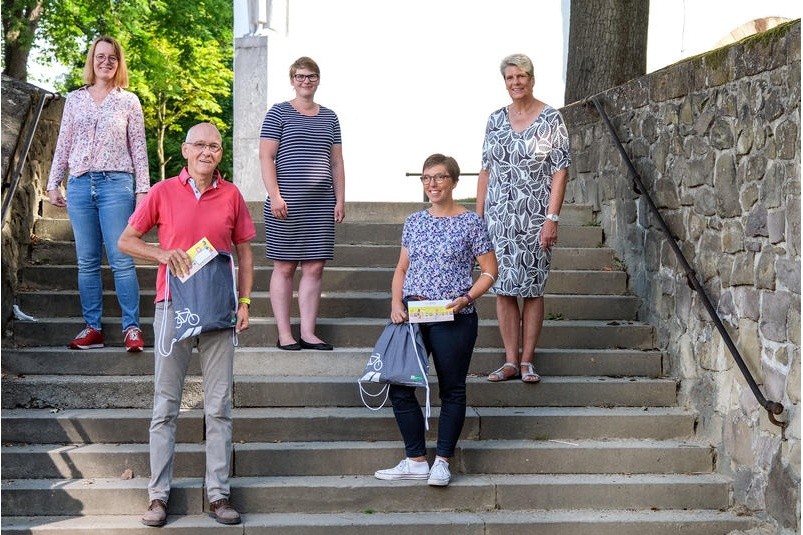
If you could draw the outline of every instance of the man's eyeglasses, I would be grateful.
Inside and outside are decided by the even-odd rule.
[[[212,153],[215,154],[222,150],[222,146],[218,144],[214,143],[209,144],[201,142],[196,142],[194,143],[187,143],[191,146],[198,152],[203,152],[204,150],[208,150]]]
[[[106,62],[107,61],[112,64],[116,64],[118,62],[118,58],[116,56],[110,55],[108,56],[104,54],[98,54],[94,56],[96,62],[101,63],[101,64]]]
[[[436,184],[442,184],[446,178],[450,178],[450,175],[446,174],[439,174],[435,175],[423,175],[419,178],[423,184],[430,184],[434,180]]]
[[[306,75],[302,74],[295,74],[294,73],[293,78],[296,82],[303,82],[307,80],[311,82],[317,82],[319,78],[319,74],[310,74]]]

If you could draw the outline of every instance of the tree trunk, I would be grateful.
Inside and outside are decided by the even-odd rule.
[[[646,58],[649,0],[571,0],[570,23],[565,103],[569,104],[621,84],[646,73]]]

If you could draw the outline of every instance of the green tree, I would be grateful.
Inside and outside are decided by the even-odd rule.
[[[147,129],[155,149],[155,155],[160,180],[177,173],[183,163],[179,157],[175,165],[170,165],[173,156],[179,154],[177,147],[187,127],[200,121],[207,121],[216,125],[225,136],[231,129],[231,115],[224,117],[224,111],[232,108],[223,104],[231,98],[233,81],[232,62],[233,55],[232,6],[230,0],[203,0],[192,2],[172,2],[168,4],[152,5],[151,14],[141,31],[131,39],[131,49],[138,51],[136,77],[132,79],[132,87],[142,99]],[[231,176],[231,153],[226,151],[220,169],[227,177]],[[167,138],[174,138],[172,143],[167,142]]]
[[[72,68],[65,79],[57,83],[59,90],[65,92],[82,86],[82,73],[87,47],[94,37],[105,34],[118,38],[125,51],[131,90],[141,98],[145,118],[152,174],[160,179],[177,174],[184,162],[178,156],[185,131],[191,125],[201,121],[211,122],[220,128],[226,147],[232,125],[232,107],[230,103],[233,81],[233,7],[230,0],[197,0],[190,2],[154,0],[3,0],[3,22],[6,42],[5,67],[9,70],[8,48],[11,37],[7,28],[16,28],[18,37],[13,42],[15,66],[23,55],[26,63],[28,52],[38,37],[45,61],[57,61]],[[230,180],[232,165],[231,152],[226,150],[220,171]],[[24,80],[27,74],[18,70],[16,78]]]

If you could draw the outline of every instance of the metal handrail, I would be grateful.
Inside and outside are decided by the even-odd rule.
[[[781,403],[767,400],[761,391],[730,336],[725,328],[704,288],[700,283],[696,273],[687,260],[677,244],[668,226],[644,185],[629,156],[626,152],[616,131],[602,105],[597,97],[590,97],[591,101],[608,128],[624,161],[633,177],[635,191],[644,197],[651,211],[656,218],[678,260],[684,269],[689,286],[698,293],[709,315],[715,324],[727,347],[754,395],[762,407],[767,411],[769,420],[774,424],[782,428],[782,435],[788,423],[779,421],[774,417],[784,412],[784,407]]]
[[[26,123],[31,125],[27,132],[22,151],[15,167],[14,173],[8,186],[8,191],[3,199],[1,216],[4,222],[13,198],[18,187],[23,167],[27,158],[41,115],[43,109],[47,101],[58,97],[58,94],[41,90],[36,93],[40,97],[32,123]]]

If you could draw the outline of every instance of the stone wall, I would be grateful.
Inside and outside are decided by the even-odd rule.
[[[18,285],[21,265],[27,255],[32,236],[33,222],[40,209],[40,204],[45,188],[63,111],[64,99],[56,98],[46,102],[27,157],[27,163],[23,166],[19,184],[2,227],[2,303],[1,312],[2,336],[4,340],[8,338],[7,330],[14,302],[14,290]],[[6,185],[11,179],[17,164],[24,140],[39,101],[48,92],[29,84],[20,82],[2,76],[2,150],[3,198],[7,194]]]
[[[783,436],[756,401],[699,298],[692,289],[646,202],[634,191],[631,177],[609,133],[591,105],[579,102],[562,109],[571,137],[573,161],[565,202],[592,203],[609,245],[614,247],[627,268],[630,290],[643,299],[639,318],[656,326],[660,347],[666,351],[666,375],[679,379],[679,401],[698,412],[697,438],[712,443],[718,450],[718,470],[734,477],[734,502],[756,511],[765,511],[780,533],[800,533],[800,20],[665,68],[599,95],[636,169],[750,369],[768,399],[781,402],[787,410],[779,418],[790,423]]]

